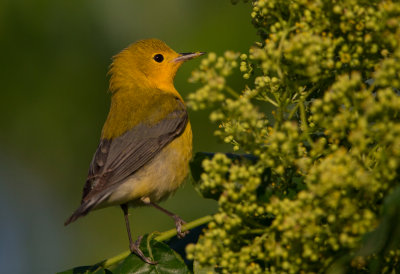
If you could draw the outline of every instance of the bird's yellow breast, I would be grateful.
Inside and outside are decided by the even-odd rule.
[[[141,89],[137,87],[133,87],[122,89],[112,95],[110,110],[102,131],[102,139],[113,139],[122,135],[136,126],[141,123],[148,125],[155,125],[164,119],[167,115],[175,110],[177,106],[176,100],[170,100],[175,97],[181,98],[177,91],[173,88],[168,91],[150,88],[145,89]]]

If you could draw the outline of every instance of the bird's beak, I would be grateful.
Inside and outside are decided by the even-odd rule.
[[[178,62],[182,62],[195,58],[204,54],[206,53],[204,52],[197,52],[193,53],[179,53],[179,56],[171,61],[175,62],[178,63]]]

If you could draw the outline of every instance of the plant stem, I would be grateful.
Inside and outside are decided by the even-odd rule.
[[[259,234],[261,235],[265,233],[267,231],[264,229],[250,229],[248,230],[241,231],[240,230],[239,235],[246,235],[255,234]]]
[[[113,257],[105,260],[100,263],[99,262],[99,267],[106,268],[124,259],[130,255],[132,251],[128,250]]]
[[[260,98],[270,103],[276,107],[279,107],[278,103],[276,102],[267,95],[265,94],[261,96],[260,97]]]
[[[309,134],[308,127],[308,126],[305,109],[304,103],[302,100],[300,103],[299,101],[300,114],[302,125],[303,134],[305,134],[305,136],[310,145],[311,147],[313,143],[313,142]]]
[[[209,215],[202,217],[193,221],[182,226],[182,232],[186,231],[206,223],[210,222],[213,218],[213,216]],[[175,228],[164,232],[155,237],[155,240],[160,241],[164,241],[174,237],[177,233]]]
[[[124,259],[130,255],[132,253],[129,251],[125,251],[111,258],[105,260],[99,263],[98,262],[99,267],[106,268]],[[191,229],[206,223],[210,222],[213,218],[213,216],[209,215],[202,217],[193,221],[182,226],[182,231],[190,230]],[[177,234],[176,229],[171,229],[161,233],[157,236],[154,239],[158,241],[164,241],[169,239],[173,237]]]
[[[239,95],[235,90],[228,86],[225,86],[226,91],[231,95],[236,98],[236,99],[240,97]]]

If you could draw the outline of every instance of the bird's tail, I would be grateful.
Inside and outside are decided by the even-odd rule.
[[[80,207],[65,221],[64,225],[66,226],[71,223],[78,219],[79,218],[88,214],[89,212],[93,207],[94,206],[90,207],[89,208],[88,203],[82,203]]]
[[[100,197],[89,199],[91,200],[83,201],[82,202],[79,208],[65,221],[64,225],[66,226],[71,223],[78,219],[78,218],[82,217],[86,215],[99,204],[105,200],[109,195],[110,194],[106,195],[101,195],[103,196],[97,195]]]

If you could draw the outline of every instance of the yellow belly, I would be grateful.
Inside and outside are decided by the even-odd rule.
[[[151,202],[158,202],[165,199],[176,191],[179,186],[183,183],[189,172],[189,162],[192,156],[192,133],[190,124],[189,122],[186,128],[182,135],[175,139],[160,151],[160,153],[134,174],[128,178],[118,187],[112,193],[107,200],[97,206],[97,208],[128,203],[133,206],[141,204],[140,198],[149,198]]]

